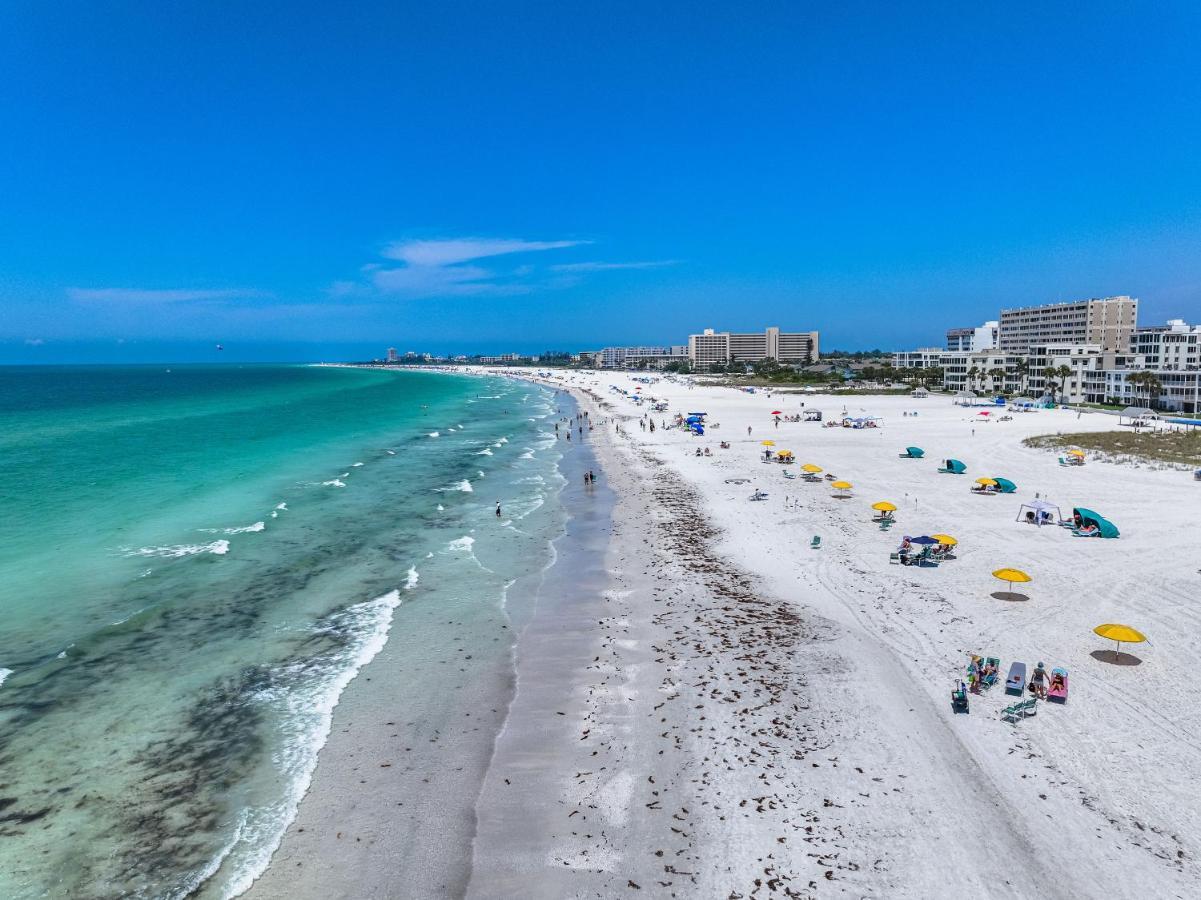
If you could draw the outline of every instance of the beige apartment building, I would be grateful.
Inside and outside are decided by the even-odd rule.
[[[1054,344],[1077,345],[1096,345],[1107,351],[1124,352],[1130,348],[1132,337],[1137,326],[1138,299],[1123,295],[1106,298],[1098,298],[1002,310],[999,318],[998,349],[1004,352],[1026,353],[1033,347]]]
[[[769,327],[762,332],[750,333],[717,332],[706,328],[702,333],[689,335],[688,354],[693,368],[702,371],[718,363],[740,362],[753,363],[770,357],[785,366],[816,362],[819,357],[819,337],[817,331],[801,332],[781,332],[778,327]]]

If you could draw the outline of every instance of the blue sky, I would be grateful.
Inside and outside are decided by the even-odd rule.
[[[978,324],[1002,307],[1122,292],[1142,298],[1142,320],[1201,316],[1201,15],[1196,4],[963,5],[943,4],[451,3],[415,4],[5,3],[0,22],[0,361],[208,358],[220,341],[232,358],[330,358],[381,353],[383,347],[464,351],[678,342],[698,328],[820,328],[826,348],[938,344],[946,326]]]

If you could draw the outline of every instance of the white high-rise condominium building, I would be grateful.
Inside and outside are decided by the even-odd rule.
[[[395,347],[391,347],[387,349],[387,362],[393,363],[398,361],[398,352]]]
[[[1134,332],[1131,349],[1134,353],[1145,357],[1145,363],[1149,369],[1184,371],[1201,369],[1201,326],[1187,324],[1182,319],[1174,319],[1161,326],[1150,326],[1138,329]]]
[[[769,327],[762,332],[746,333],[716,332],[712,329],[705,329],[702,333],[689,335],[688,354],[694,369],[702,371],[718,363],[742,362],[753,363],[771,357],[781,364],[792,365],[816,362],[819,357],[819,337],[817,331],[801,332],[781,332],[778,327]]]
[[[1137,299],[1124,295],[1106,298],[1099,298],[1001,310],[997,349],[1008,352],[1025,353],[1032,347],[1053,344],[1078,345],[1096,345],[1107,351],[1122,352],[1128,350],[1137,324]]]
[[[899,351],[894,353],[892,363],[894,367],[899,369],[908,368],[927,368],[938,367],[942,365],[943,357],[950,351],[945,351],[939,348],[920,348],[910,351]]]
[[[954,328],[948,329],[946,333],[946,351],[960,353],[967,353],[991,350],[998,347],[999,321],[989,321],[978,327]]]

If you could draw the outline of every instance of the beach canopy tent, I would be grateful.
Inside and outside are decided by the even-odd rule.
[[[920,386],[911,392],[911,396],[915,398],[923,398],[929,396],[929,391],[925,388]]]
[[[1150,408],[1137,406],[1126,406],[1119,414],[1119,425],[1125,419],[1137,420],[1146,417],[1155,415],[1154,411]]]
[[[906,452],[901,456],[909,458],[922,458],[924,455],[924,451],[922,448],[910,446],[905,448]]]
[[[966,470],[966,466],[962,461],[955,459],[948,459],[944,461],[944,465],[940,471],[955,474],[963,474]]]
[[[979,396],[974,392],[970,390],[961,390],[956,393],[956,398],[967,399],[975,399]]]
[[[1034,399],[1027,397],[1020,397],[1012,400],[1011,405],[1021,408],[1026,409],[1032,408],[1036,405]]]
[[[1034,521],[1040,524],[1053,514],[1057,522],[1062,520],[1061,510],[1057,505],[1043,499],[1038,499],[1022,504],[1015,521],[1020,521],[1030,512]]]
[[[1001,477],[994,477],[993,480],[1000,490],[1001,493],[1012,493],[1016,492],[1017,488],[1016,484],[1009,480]]]
[[[1073,517],[1079,517],[1082,528],[1090,528],[1095,527],[1102,538],[1118,538],[1120,533],[1116,526],[1096,513],[1086,508],[1073,508]]]

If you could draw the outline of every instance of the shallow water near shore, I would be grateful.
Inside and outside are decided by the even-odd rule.
[[[0,897],[231,896],[264,868],[309,780],[341,690],[390,638],[421,643],[415,629],[445,627],[436,616],[409,616],[406,609],[451,604],[458,610],[503,605],[508,585],[548,565],[560,520],[553,392],[517,382],[433,374],[292,366],[0,369],[0,608],[6,613],[0,644]]]

